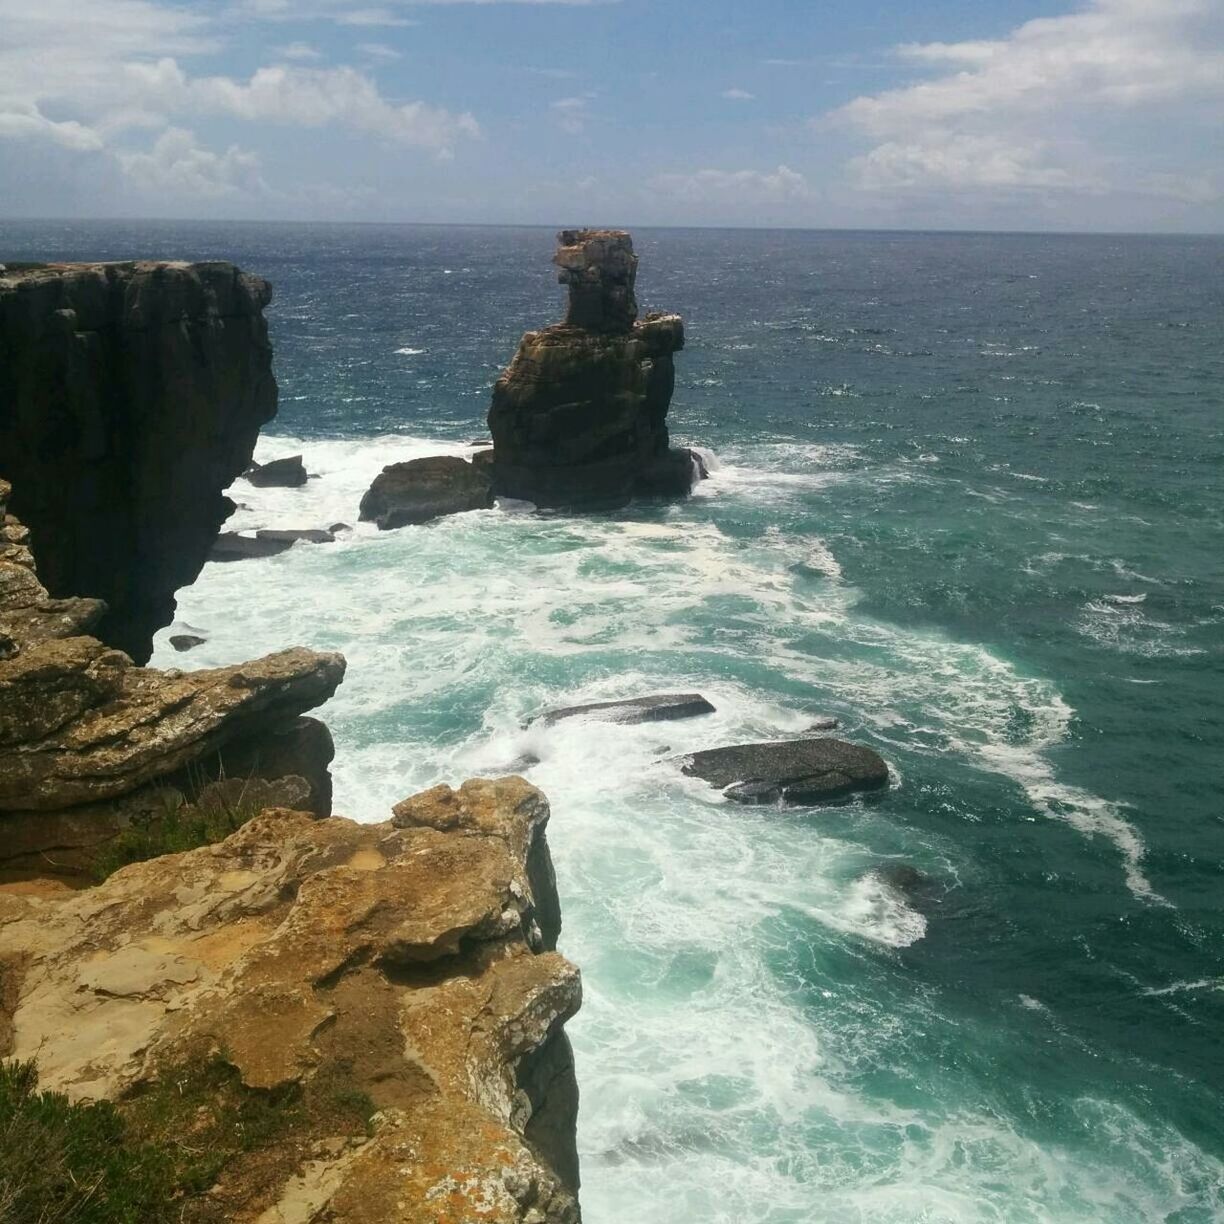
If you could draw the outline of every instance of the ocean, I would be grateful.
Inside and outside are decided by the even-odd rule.
[[[674,439],[712,451],[715,471],[688,501],[575,517],[511,503],[385,534],[355,523],[359,497],[384,463],[424,454],[465,453],[483,436],[491,385],[525,330],[560,318],[551,229],[31,222],[0,225],[0,258],[227,258],[275,283],[270,319],[282,407],[258,444],[259,459],[301,452],[315,478],[301,491],[234,486],[235,527],[356,525],[336,543],[205,570],[156,644],[156,666],[212,667],[296,643],[346,654],[349,678],[321,713],[336,736],[336,811],[377,821],[405,794],[539,757],[524,773],[547,793],[564,921],[561,949],[583,969],[586,1003],[569,1027],[578,1058],[584,1215],[589,1224],[792,1224],[858,1222],[1221,1221],[1224,1202],[1224,238],[636,230],[641,305],[682,312],[688,328],[670,419]],[[796,735],[827,714],[890,762],[889,793],[817,809],[739,808],[679,771],[669,758],[700,747]],[[522,730],[524,719],[549,706],[667,691],[701,691],[717,708],[705,719],[627,727],[576,721]],[[880,870],[907,865],[922,873],[918,887],[901,891]],[[207,644],[179,656],[166,639],[190,626]]]

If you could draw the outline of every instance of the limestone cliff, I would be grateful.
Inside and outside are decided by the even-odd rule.
[[[675,314],[652,314],[638,322],[635,289],[637,262],[630,235],[623,231],[581,230],[561,232],[555,261],[570,294],[565,322],[525,334],[511,363],[495,385],[488,420],[494,443],[493,478],[497,494],[529,500],[543,507],[603,507],[623,504],[636,495],[684,495],[696,479],[693,456],[686,449],[670,447],[666,418],[674,387],[673,354],[684,346],[683,321]]]
[[[105,611],[99,600],[52,600],[40,582],[23,524],[5,510],[10,487],[0,483],[0,880],[32,876],[73,880],[88,874],[99,848],[129,827],[155,821],[187,804],[222,802],[237,787],[244,803],[275,796],[327,816],[330,810],[331,739],[323,725],[297,716],[329,698],[343,677],[343,658],[295,648],[238,666],[183,673],[135,667],[129,658],[89,634]],[[297,784],[270,792],[253,785],[289,777]]]
[[[363,825],[283,810],[266,810],[220,844],[127,867],[96,888],[56,899],[0,894],[0,1056],[38,1059],[42,1086],[80,1098],[109,1098],[137,1110],[141,1099],[206,1059],[234,1069],[242,1091],[284,1102],[324,1080],[371,1099],[370,1126],[304,1114],[250,1150],[238,1150],[224,1163],[214,1184],[180,1204],[174,1219],[292,1224],[326,1220],[358,1224],[573,1224],[577,1221],[576,1090],[570,1048],[562,1026],[580,1005],[579,973],[555,951],[557,906],[544,830],[549,813],[542,795],[520,778],[436,788],[399,806],[392,821]],[[191,1125],[206,1128],[211,1104],[206,1100]]]
[[[222,492],[248,465],[259,428],[276,413],[277,395],[263,310],[272,297],[269,284],[226,263],[134,263],[12,265],[0,269],[0,474],[15,485],[14,510],[29,527],[43,580],[53,597],[95,597],[107,604],[94,629],[100,640],[141,662],[148,660],[153,632],[173,620],[176,590],[196,579],[221,524],[234,508]]]

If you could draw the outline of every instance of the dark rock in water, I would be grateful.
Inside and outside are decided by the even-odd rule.
[[[629,699],[586,704],[546,711],[531,721],[546,726],[574,717],[586,717],[625,724],[682,719],[715,712],[715,707],[699,694],[662,694]]]
[[[457,456],[434,456],[388,465],[377,477],[361,501],[359,515],[361,521],[374,521],[382,530],[423,523],[442,516],[471,510],[492,508],[494,501],[492,486],[488,473]]]
[[[781,802],[794,805],[822,803],[841,798],[853,792],[876,789],[887,785],[888,773],[884,760],[870,748],[830,738],[820,738],[740,745],[701,751],[684,758],[683,773],[701,778],[724,790],[728,798],[740,803],[755,804]]]
[[[208,559],[217,562],[226,562],[274,556],[289,549],[293,541],[261,539],[255,536],[245,536],[235,532],[223,532],[216,538]]]
[[[689,456],[694,468],[696,475],[699,480],[704,480],[709,478],[710,474],[710,470],[705,458],[700,452],[692,448],[681,448]]]
[[[491,447],[474,452],[471,458],[471,462],[474,467],[488,474],[493,481],[493,466],[495,462],[495,450]]]
[[[499,495],[531,501],[542,507],[597,508],[621,506],[637,494],[681,496],[689,492],[697,476],[688,451],[670,448],[666,417],[674,387],[673,354],[684,345],[683,321],[677,315],[651,314],[639,322],[634,290],[637,262],[630,235],[625,231],[577,230],[561,232],[555,262],[561,270],[559,280],[570,288],[566,322],[526,333],[513,360],[495,385],[488,419],[496,453],[493,484]]]
[[[931,881],[923,872],[909,864],[889,864],[872,869],[871,874],[890,887],[901,893],[910,894],[923,890],[930,885]]]
[[[169,644],[178,652],[184,652],[206,643],[206,638],[193,634],[176,634],[169,637]]]
[[[222,492],[248,466],[259,428],[276,414],[277,393],[263,308],[271,301],[271,285],[224,262],[143,262],[11,265],[0,278],[0,471],[15,484],[12,509],[28,526],[43,582],[53,598],[87,598],[105,601],[93,633],[142,664],[151,654],[153,633],[174,620],[176,591],[196,579],[233,504]]]
[[[334,536],[342,532],[351,532],[353,529],[351,525],[344,522],[338,522],[330,525],[327,530]]]
[[[257,529],[256,538],[261,541],[286,542],[290,544],[301,541],[311,543],[325,543],[334,542],[335,537],[332,531],[319,529]]]
[[[299,487],[307,482],[308,477],[304,466],[302,454],[274,459],[266,464],[253,464],[242,474],[250,483],[258,487]]]
[[[818,732],[832,730],[838,728],[840,724],[840,720],[833,716],[819,716],[805,729],[809,732]]]

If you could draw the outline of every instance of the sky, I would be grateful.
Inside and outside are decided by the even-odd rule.
[[[1224,232],[1224,0],[692,0],[0,0],[0,217],[140,217],[489,223]]]

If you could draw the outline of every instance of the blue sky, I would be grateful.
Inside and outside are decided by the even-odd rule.
[[[482,222],[1224,231],[1224,0],[703,0],[0,0],[0,216],[143,216]]]

